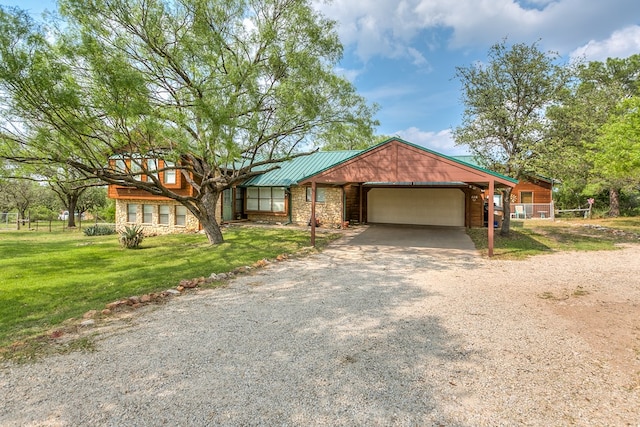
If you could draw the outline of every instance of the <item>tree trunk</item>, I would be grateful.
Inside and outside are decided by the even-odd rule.
[[[503,216],[503,220],[500,235],[504,236],[508,236],[510,233],[510,221],[511,217],[510,212],[511,197],[512,189],[511,187],[507,187],[506,189],[502,190],[502,200]]]
[[[619,189],[615,188],[611,188],[609,191],[609,198],[610,202],[609,217],[618,217],[620,214],[620,210]]]
[[[68,222],[67,227],[72,228],[76,226],[75,221],[75,213],[77,205],[78,197],[74,197],[70,194],[67,198],[67,208],[69,213],[68,218]]]
[[[219,244],[225,242],[219,225],[216,220],[215,215],[218,200],[221,192],[207,187],[201,190],[205,192],[202,198],[196,205],[198,211],[196,215],[201,224],[209,243],[214,244]]]

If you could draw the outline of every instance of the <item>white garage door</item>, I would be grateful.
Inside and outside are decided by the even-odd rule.
[[[372,188],[368,194],[368,222],[375,223],[405,224],[451,226],[464,226],[465,212],[465,204],[464,193],[458,189],[393,188]]]

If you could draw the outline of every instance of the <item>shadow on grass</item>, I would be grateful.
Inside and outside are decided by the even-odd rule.
[[[512,223],[512,228],[509,236],[502,236],[497,229],[494,238],[494,258],[513,258],[520,259],[539,254],[551,252],[554,249],[548,245],[543,236],[525,230],[521,223]],[[486,255],[488,251],[488,238],[486,229],[477,229],[469,229],[467,232],[479,251]],[[512,229],[517,227],[519,230]]]

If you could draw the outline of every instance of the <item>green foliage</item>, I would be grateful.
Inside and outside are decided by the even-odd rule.
[[[91,225],[93,226],[86,227],[83,231],[86,236],[98,236],[111,235],[116,233],[115,227],[106,225]]]
[[[144,238],[144,231],[142,226],[137,225],[129,227],[125,225],[125,228],[120,234],[119,240],[121,245],[125,248],[131,249],[140,247],[139,246],[142,242]]]
[[[58,211],[51,210],[45,206],[37,206],[32,209],[30,209],[29,214],[30,219],[33,221],[41,220],[48,221],[56,220],[58,216]]]
[[[62,21],[46,29],[36,25],[27,13],[4,8],[0,10],[0,88],[3,94],[2,123],[23,123],[22,128],[1,127],[0,152],[16,160],[78,171],[80,176],[143,190],[182,202],[198,217],[211,243],[219,243],[222,234],[212,215],[220,192],[253,175],[255,168],[279,162],[343,130],[355,139],[371,134],[376,122],[373,117],[377,107],[368,105],[352,84],[334,72],[343,51],[334,24],[314,10],[310,0],[228,0],[223,2],[206,0],[125,0],[95,1],[59,0]],[[116,170],[108,164],[115,154],[126,161],[133,159],[124,152],[174,161],[177,173],[186,172],[200,188],[190,196],[164,185],[138,156],[133,158],[139,169]]]
[[[640,87],[636,82],[640,69],[640,55],[633,55],[624,59],[611,58],[604,62],[596,61],[580,65],[577,71],[575,85],[563,93],[562,101],[546,110],[551,126],[546,136],[545,148],[538,162],[540,168],[544,169],[546,174],[562,181],[563,191],[586,197],[596,196],[603,191],[608,192],[608,200],[603,202],[605,206],[611,205],[613,213],[617,214],[618,194],[622,191],[638,192],[637,184],[639,156],[638,139],[638,121],[637,112]],[[624,209],[621,199],[620,211]]]
[[[569,80],[569,74],[566,68],[555,63],[558,58],[557,54],[541,52],[535,43],[531,45],[515,44],[509,48],[504,41],[490,47],[488,63],[456,68],[456,76],[462,83],[462,96],[465,107],[462,125],[454,130],[454,137],[458,145],[468,145],[474,155],[493,168],[515,178],[519,178],[524,173],[533,173],[533,161],[540,149],[542,142],[540,136],[545,128],[544,112],[546,107],[552,104]]]
[[[564,66],[557,65],[558,54],[541,52],[535,43],[531,45],[515,44],[509,48],[504,41],[490,47],[488,63],[456,68],[456,76],[462,84],[462,97],[465,107],[462,124],[452,132],[457,144],[468,146],[475,157],[490,168],[516,179],[538,172],[536,168],[536,158],[540,155],[544,142],[542,137],[547,125],[544,115],[545,109],[554,103],[569,81],[570,74]],[[503,212],[510,212],[511,188],[502,189]],[[510,219],[508,215],[502,223],[501,234],[510,234]]]
[[[95,211],[95,215],[97,215],[102,221],[110,223],[115,223],[115,200],[111,199],[108,199],[105,205]]]
[[[611,183],[615,183],[618,188],[640,185],[640,96],[635,96],[621,102],[615,113],[610,115],[605,124],[600,128],[595,142],[589,145],[587,156],[593,163],[594,173]]]

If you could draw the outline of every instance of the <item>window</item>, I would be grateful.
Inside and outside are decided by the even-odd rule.
[[[157,173],[158,167],[158,163],[157,159],[147,159],[147,171],[149,176],[153,176],[157,178],[158,178],[158,171]],[[148,179],[149,182],[152,179]]]
[[[125,160],[121,159],[117,159],[115,162],[115,170],[118,172],[122,173],[126,172],[126,164]]]
[[[285,191],[284,187],[249,187],[247,190],[247,211],[273,212],[285,212]]]
[[[316,202],[323,203],[326,201],[326,188],[322,187],[316,187]],[[311,187],[307,187],[306,190],[306,201],[311,203],[312,199],[312,191]]]
[[[137,212],[137,206],[139,205],[133,204],[128,204],[127,207],[127,222],[131,223],[135,223],[136,222]]]
[[[142,160],[138,159],[135,159],[131,158],[130,168],[131,174],[134,175],[134,179],[138,180],[139,182],[141,179],[141,166],[139,162]]]
[[[187,210],[185,206],[176,206],[175,209],[175,225],[181,226],[185,226],[186,224],[186,218]]]
[[[522,191],[524,192],[520,192],[520,203],[524,203],[528,204],[533,203],[533,192],[526,192]]]
[[[169,205],[160,205],[159,208],[159,223],[161,224],[168,225],[169,223],[170,208]]]
[[[143,205],[143,223],[150,224],[153,222],[153,218],[154,206],[152,205],[145,205],[147,204]]]
[[[502,207],[502,195],[500,194],[494,194],[493,198],[493,202],[495,206]]]
[[[177,170],[174,169],[170,170],[165,170],[163,174],[164,176],[164,183],[167,184],[176,184],[176,171]],[[164,164],[165,164],[165,168],[171,168],[175,166],[172,162],[165,161]]]

